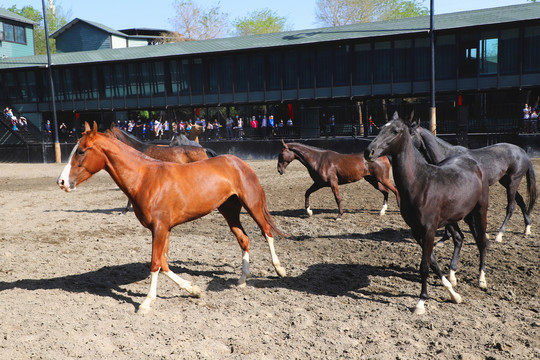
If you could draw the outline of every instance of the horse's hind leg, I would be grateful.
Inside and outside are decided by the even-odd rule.
[[[341,199],[338,185],[337,181],[331,183],[331,188],[334,195],[335,200],[338,206],[338,215],[336,219],[336,221],[340,221],[343,214],[343,211],[341,203]]]
[[[313,215],[313,211],[310,209],[309,198],[312,193],[320,189],[322,187],[315,183],[311,185],[311,187],[306,190],[305,195],[305,208],[308,215],[311,216]]]
[[[239,244],[242,250],[242,274],[237,284],[240,288],[246,286],[246,281],[250,274],[249,263],[249,238],[246,234],[240,222],[240,213],[242,205],[237,196],[231,196],[228,200],[223,203],[218,209],[220,213],[224,216],[231,230],[236,237]]]
[[[365,176],[364,179],[371,185],[376,189],[380,191],[383,195],[383,205],[379,213],[381,216],[384,215],[387,209],[388,205],[388,189],[386,185],[380,182],[375,178],[371,176]]]
[[[487,246],[487,238],[485,232],[487,222],[487,218],[486,209],[479,209],[477,208],[470,214],[464,219],[468,224],[475,239],[479,252],[480,263],[479,266],[479,288],[486,288],[487,284],[485,278],[485,261]],[[486,206],[487,209],[487,203]]]
[[[521,194],[517,191],[516,192],[515,199],[522,212],[525,224],[525,229],[524,234],[526,235],[530,235],[531,233],[531,224],[530,215],[528,212],[527,207],[523,198]]]
[[[507,192],[507,202],[506,215],[504,220],[495,239],[496,242],[501,242],[508,222],[512,215],[515,209],[517,192],[518,187],[520,182],[519,180],[511,179],[507,176],[505,176],[499,180],[500,184],[506,188]]]
[[[453,254],[450,265],[449,280],[453,287],[457,285],[457,280],[455,274],[457,270],[457,265],[459,261],[459,257],[463,242],[464,237],[457,223],[455,224],[449,225],[444,229],[451,234],[453,241],[454,245],[454,249]]]

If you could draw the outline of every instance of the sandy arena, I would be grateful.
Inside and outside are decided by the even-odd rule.
[[[142,227],[133,213],[121,214],[127,198],[103,170],[71,193],[63,193],[54,182],[65,164],[0,164],[0,203],[2,223],[0,238],[0,359],[395,359],[540,359],[540,202],[533,211],[532,236],[523,236],[524,225],[520,209],[515,210],[502,243],[490,242],[487,258],[487,291],[478,287],[478,251],[465,223],[461,224],[466,236],[458,272],[458,291],[465,301],[453,305],[438,278],[430,274],[426,315],[416,316],[412,313],[420,292],[419,266],[421,250],[402,219],[392,193],[386,216],[379,216],[383,196],[365,181],[340,187],[345,211],[342,222],[333,221],[338,211],[329,187],[311,196],[312,218],[303,210],[304,192],[312,183],[304,166],[294,161],[281,177],[276,170],[276,161],[249,161],[265,189],[270,211],[279,227],[295,236],[289,239],[276,236],[276,251],[289,276],[278,279],[273,269],[267,245],[251,218],[244,212],[241,219],[251,239],[250,250],[252,276],[244,289],[235,287],[241,271],[241,250],[222,216],[216,211],[199,220],[176,227],[172,232],[169,259],[171,269],[204,290],[201,298],[190,297],[165,276],[159,276],[158,297],[146,316],[135,312],[149,290],[150,231]],[[488,225],[489,236],[493,240],[505,215],[506,197],[503,186],[491,186]],[[453,245],[449,241],[435,248],[441,267],[447,273]],[[536,174],[540,180],[540,159],[534,158]],[[524,180],[519,191],[525,195]]]

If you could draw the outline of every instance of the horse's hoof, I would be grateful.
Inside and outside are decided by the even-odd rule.
[[[287,274],[285,268],[280,266],[277,266],[275,269],[277,274],[278,274],[279,278],[280,276],[281,278],[286,277]]]
[[[417,308],[416,306],[415,309],[413,313],[415,314],[413,315],[421,315],[425,314],[425,309],[422,305],[420,308],[417,304]]]
[[[195,285],[193,285],[190,293],[193,297],[200,298],[201,296],[201,291],[199,287]]]
[[[306,207],[306,211],[308,215],[308,216],[312,216],[313,215],[313,211],[308,207],[307,209]]]
[[[343,219],[340,217],[338,217],[334,220],[336,221],[340,221]]]
[[[454,292],[452,296],[451,297],[451,301],[456,304],[458,304],[462,303],[462,298],[459,294]]]
[[[139,307],[137,311],[137,313],[142,314],[148,314],[150,311],[151,310],[150,305],[153,299],[147,297]]]
[[[479,287],[482,289],[487,289],[487,282],[484,280],[480,280],[479,283]]]
[[[503,233],[499,232],[496,237],[495,240],[497,242],[502,242]]]
[[[246,281],[244,280],[239,280],[237,284],[238,289],[239,288],[243,288],[246,287]]]
[[[526,235],[531,235],[531,225],[527,225],[524,233]]]

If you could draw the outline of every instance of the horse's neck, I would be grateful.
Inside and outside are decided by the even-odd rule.
[[[415,149],[409,136],[404,140],[403,149],[399,152],[392,155],[392,170],[395,182],[398,189],[399,193],[409,193],[413,188],[424,180],[423,177],[427,164],[418,150]]]
[[[296,154],[295,158],[303,164],[303,165],[309,169],[313,169],[314,167],[315,157],[313,151],[307,148],[298,146],[300,147],[291,147],[291,150]]]
[[[125,134],[123,134],[121,135],[124,140],[121,141],[140,151],[143,152],[147,149],[148,145],[133,138]]]
[[[439,138],[429,131],[425,129],[421,131],[421,135],[425,145],[428,159],[430,163],[436,164],[451,156],[455,155],[457,153],[457,149],[454,146]]]
[[[145,156],[130,146],[120,141],[108,141],[102,144],[101,148],[107,159],[104,170],[108,172],[117,185],[129,196],[133,196],[140,187],[140,183],[143,179],[139,170],[140,165],[150,161]]]

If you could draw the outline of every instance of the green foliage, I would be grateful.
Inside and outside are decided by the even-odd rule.
[[[244,18],[237,18],[233,24],[236,30],[236,34],[240,36],[262,34],[286,31],[286,19],[277,15],[277,13],[268,9],[258,11],[254,11]]]
[[[34,28],[34,34],[35,54],[38,55],[47,53],[43,15],[42,10],[35,9],[31,6],[25,6],[19,9],[16,4],[6,9],[38,23]],[[47,5],[47,26],[48,24],[49,35],[53,33],[68,23],[69,14],[64,12],[61,7],[55,6],[53,2],[52,7]],[[56,48],[54,39],[50,39],[50,44],[51,52],[56,53]]]

